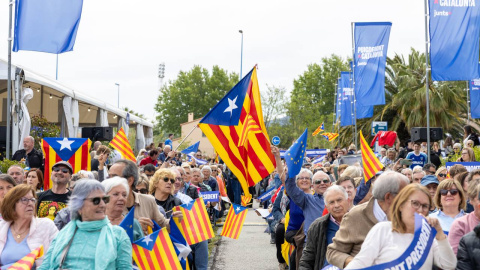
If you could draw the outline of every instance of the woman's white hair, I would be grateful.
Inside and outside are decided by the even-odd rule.
[[[104,180],[105,181],[101,182],[102,185],[105,189],[105,193],[107,194],[114,188],[118,186],[123,185],[126,189],[128,195],[129,193],[128,181],[124,178],[117,176]]]
[[[71,220],[81,219],[79,212],[83,207],[85,199],[94,191],[99,190],[105,193],[105,188],[98,180],[94,180],[86,178],[77,181],[73,192],[69,200],[68,205],[69,211],[70,209]]]

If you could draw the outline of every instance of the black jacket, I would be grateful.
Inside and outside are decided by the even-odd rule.
[[[156,199],[155,198],[156,203],[164,208],[167,213],[166,218],[170,218],[172,213],[172,211],[171,211],[174,207],[182,204],[181,200],[179,198],[172,196],[174,195],[169,195],[169,196],[165,202],[162,202]],[[153,195],[154,197],[154,194]]]
[[[328,225],[330,221],[330,213],[315,220],[310,226],[308,230],[308,235],[306,244],[303,250],[299,265],[299,270],[312,269],[322,269],[326,259],[327,243],[327,235]]]
[[[480,225],[477,225],[473,231],[469,233],[462,237],[459,243],[457,255],[457,265],[456,269],[463,270],[480,269]]]
[[[20,161],[21,159],[26,157],[26,164],[28,161],[27,165],[31,168],[39,168],[43,171],[44,170],[43,159],[43,154],[42,152],[38,150],[32,149],[32,150],[27,156],[25,149],[17,150],[14,154],[12,158],[12,160]]]
[[[199,198],[199,194],[198,193],[197,188],[191,185],[190,185],[186,191],[185,190],[185,194],[192,198],[194,200],[198,198]]]

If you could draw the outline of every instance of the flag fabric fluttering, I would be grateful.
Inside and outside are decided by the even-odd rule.
[[[127,137],[123,128],[120,128],[116,135],[109,144],[111,146],[118,151],[119,151],[123,158],[136,162],[136,158],[133,152]]]
[[[72,51],[74,46],[82,12],[83,0],[68,0],[70,1],[58,0],[41,1],[35,0],[16,0],[15,9],[15,22],[13,50],[15,52],[22,50],[44,52],[58,54],[65,52]]]
[[[246,207],[247,206],[252,203],[250,203],[250,202],[252,198],[252,195],[250,194],[246,195],[241,195],[241,202],[242,206]]]
[[[210,239],[214,237],[214,235],[211,223],[207,213],[205,205],[202,197],[188,203],[177,206],[174,207],[173,211],[181,211],[183,215],[182,221],[180,223],[176,218],[174,221],[189,245],[191,245]]]
[[[199,147],[200,141],[196,142],[195,144],[191,145],[180,152],[183,154],[187,154],[187,155],[192,153],[196,153],[198,151]]]
[[[199,126],[214,147],[216,151],[241,184],[244,194],[249,194],[248,187],[254,185],[270,174],[276,168],[275,160],[271,151],[269,137],[264,123],[259,89],[256,68],[255,66],[237,85],[233,87],[217,105],[200,121]]]
[[[138,268],[143,270],[156,269],[175,269],[182,270],[182,266],[181,266],[175,251],[171,240],[166,228],[163,228],[142,238],[133,243],[132,248],[132,252],[133,258]]]
[[[186,240],[179,229],[174,221],[175,218],[171,218],[170,221],[170,237],[172,241],[174,248],[179,260],[181,265],[184,270],[188,269],[188,261],[187,257],[192,251]]]
[[[133,206],[129,212],[124,218],[122,221],[119,225],[120,227],[124,228],[124,229],[129,237],[132,244],[134,241],[133,236],[134,217],[134,213],[135,207]]]
[[[322,133],[321,136],[328,140],[330,142],[336,139],[339,135],[338,133],[328,133],[324,132],[326,133]]]
[[[73,173],[76,173],[81,170],[91,171],[91,163],[90,150],[91,141],[86,138],[43,138],[42,142],[41,142],[44,159],[45,159],[44,164],[45,171],[44,172],[44,190],[50,189],[52,186],[51,176],[52,170],[52,166],[59,161],[65,161],[69,162],[73,169]]]
[[[319,133],[324,131],[325,130],[323,121],[322,124],[313,132],[312,136],[315,136],[319,134]]]
[[[7,268],[10,270],[28,270],[32,268],[34,264],[36,259],[42,257],[44,254],[44,249],[42,244],[41,246],[33,250],[28,254],[18,261],[9,267]]]
[[[285,161],[287,165],[288,169],[288,174],[289,178],[295,177],[300,171],[303,164],[303,160],[305,156],[307,143],[308,127],[303,133],[292,145],[285,153]]]
[[[238,239],[239,236],[241,232],[248,210],[247,208],[236,204],[232,204],[229,211],[227,216],[222,230],[221,235],[227,237],[234,239]]]
[[[365,139],[363,135],[362,131],[360,131],[360,140],[361,148],[362,162],[365,182],[369,181],[373,176],[384,167],[383,165],[378,159],[374,153]]]
[[[197,165],[205,165],[209,162],[207,160],[203,160],[203,159],[196,158],[194,154],[191,153],[186,156],[188,156],[190,161],[193,159]]]

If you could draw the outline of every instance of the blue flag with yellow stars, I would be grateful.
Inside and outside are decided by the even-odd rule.
[[[300,171],[303,164],[303,161],[305,154],[307,143],[308,127],[304,132],[293,144],[285,153],[285,160],[287,165],[289,178],[295,177]]]
[[[119,225],[120,227],[124,228],[132,243],[134,242],[133,235],[134,214],[134,208],[136,207],[132,207],[132,208]]]

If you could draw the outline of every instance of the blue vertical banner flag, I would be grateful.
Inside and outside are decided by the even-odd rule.
[[[356,112],[353,113],[356,114],[356,119],[355,119],[353,120],[353,124],[355,124],[357,119],[369,118],[373,117],[374,107],[373,105],[369,106],[365,106],[354,102],[352,103],[355,107],[356,105]],[[350,71],[348,75],[349,77],[349,86],[352,90],[353,88],[353,73],[351,72]],[[351,66],[352,68],[352,62],[350,62]],[[356,98],[355,96],[354,100]]]
[[[476,79],[471,81],[470,82],[470,104],[471,108],[470,109],[472,118],[476,119],[480,118],[480,79]]]
[[[340,77],[337,81],[337,87],[336,92],[337,90],[336,110],[336,122],[340,121],[341,114],[342,98],[341,84],[341,80]]]
[[[356,101],[358,105],[364,106],[381,105],[385,104],[385,71],[386,61],[390,31],[392,23],[388,22],[367,22],[363,23],[354,23],[354,65],[355,89]]]
[[[15,15],[15,22],[13,51],[25,50],[30,51],[36,51],[57,54],[73,50],[82,12],[83,0],[16,0]]]
[[[340,81],[340,88],[342,98],[341,105],[341,110],[340,125],[341,127],[346,126],[354,125],[353,112],[353,89],[350,82],[351,72],[341,72]]]
[[[479,78],[479,48],[480,26],[480,0],[463,0],[459,1],[447,0],[429,0],[429,15],[430,53],[431,72],[432,80],[437,81],[446,81],[471,80]]]

